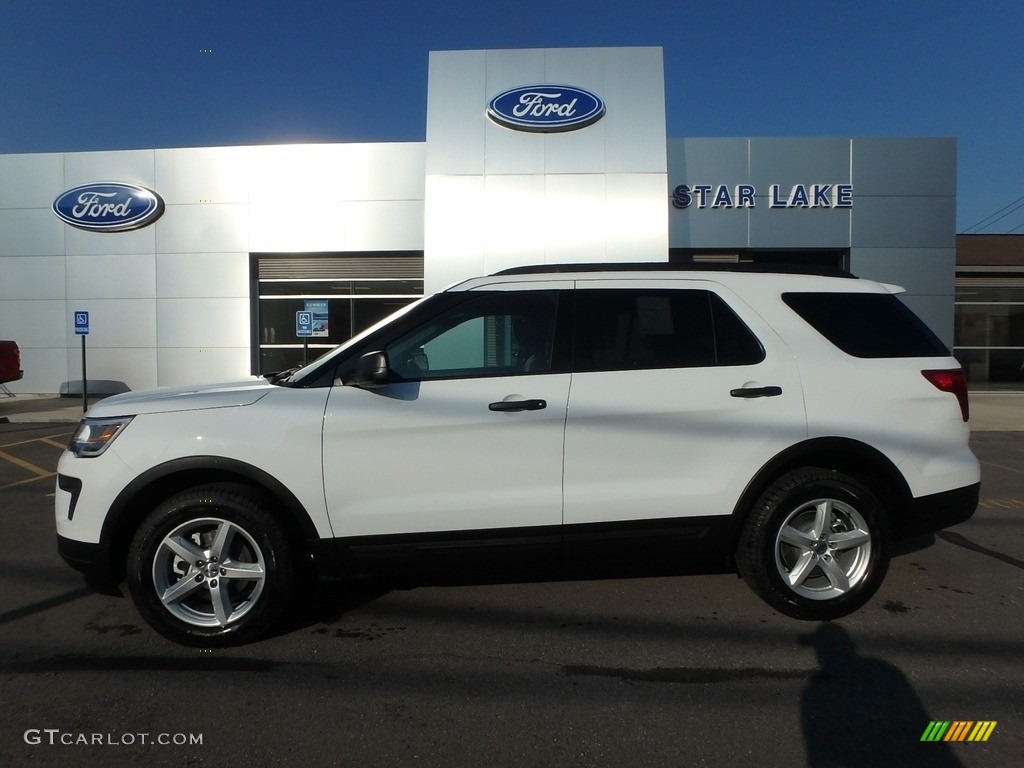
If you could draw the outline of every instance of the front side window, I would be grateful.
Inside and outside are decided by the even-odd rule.
[[[551,371],[555,344],[555,329],[558,303],[556,291],[509,291],[473,295],[389,344],[386,349],[392,373],[403,380],[507,376]]]
[[[582,290],[577,292],[573,370],[580,371],[621,370],[746,365],[756,364],[765,358],[763,348],[751,331],[716,294],[703,290]]]

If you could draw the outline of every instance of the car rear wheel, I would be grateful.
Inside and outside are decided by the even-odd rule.
[[[742,531],[736,555],[737,566],[744,579],[758,595],[779,612],[798,619],[827,620],[845,616],[863,606],[877,591],[886,573],[889,560],[889,530],[883,507],[871,491],[857,480],[838,472],[816,468],[804,468],[783,475],[763,493],[754,507]]]
[[[291,550],[284,532],[251,488],[230,484],[217,484],[193,488],[178,494],[158,506],[141,524],[132,543],[127,564],[129,590],[135,604],[146,621],[164,636],[187,645],[220,646],[248,642],[263,634],[281,614],[292,591],[293,571]]]

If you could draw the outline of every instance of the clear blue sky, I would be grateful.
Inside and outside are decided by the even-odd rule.
[[[654,45],[664,48],[669,137],[770,136],[952,136],[958,139],[958,231],[964,231],[1010,203],[1009,214],[980,231],[1024,233],[1024,3],[1019,0],[533,0],[315,0],[0,0],[0,153],[45,152],[301,142],[424,140],[428,51],[460,49]]]

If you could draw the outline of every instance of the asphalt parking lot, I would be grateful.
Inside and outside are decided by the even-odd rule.
[[[973,520],[915,544],[894,559],[882,591],[860,613],[829,624],[798,622],[776,615],[732,575],[439,586],[363,583],[308,592],[286,626],[273,637],[250,646],[216,651],[177,647],[148,630],[126,599],[95,594],[55,554],[51,508],[55,465],[74,426],[66,423],[0,423],[0,713],[0,765],[153,765],[524,766],[863,765],[1018,766],[1024,754],[1024,529],[1024,432],[984,431],[971,438],[983,465],[983,502]],[[931,721],[996,722],[985,742],[921,742]]]

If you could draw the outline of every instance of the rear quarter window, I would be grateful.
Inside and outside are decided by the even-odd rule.
[[[838,348],[849,355],[861,358],[944,357],[950,354],[948,349],[922,321],[894,295],[863,293],[783,293],[783,301],[816,330]]]

